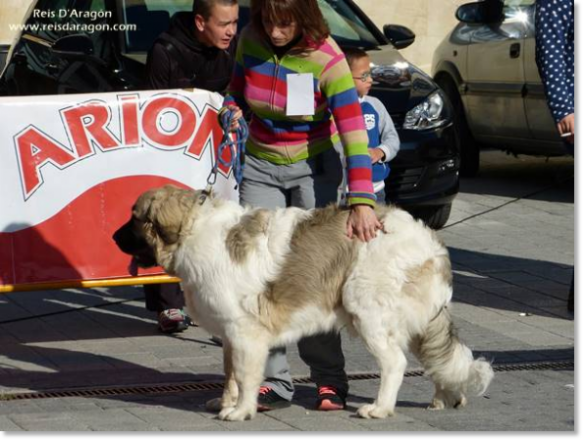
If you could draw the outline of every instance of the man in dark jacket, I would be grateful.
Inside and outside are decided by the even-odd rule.
[[[223,93],[230,80],[235,56],[238,13],[237,0],[194,0],[193,13],[183,12],[175,14],[169,29],[158,37],[148,55],[146,73],[147,87],[152,89],[175,88],[199,88]]]
[[[563,138],[566,147],[569,153],[574,154],[575,121],[574,90],[574,0],[536,0],[535,21],[536,61],[545,90],[546,99],[551,113],[557,125],[559,136]],[[574,275],[569,291],[567,307],[570,312],[574,312]]]
[[[146,70],[146,89],[194,88],[203,89],[223,93],[230,82],[235,57],[237,24],[239,10],[237,0],[194,0],[192,12],[179,12],[173,17],[169,29],[158,37],[148,54]],[[165,333],[174,333],[184,331],[188,326],[188,319],[183,311],[184,303],[183,294],[178,284],[144,285],[147,310],[157,312],[159,329]]]

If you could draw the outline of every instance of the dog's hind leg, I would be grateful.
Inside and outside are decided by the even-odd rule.
[[[474,360],[470,349],[460,342],[455,328],[451,320],[448,308],[443,308],[437,316],[429,322],[424,334],[411,342],[411,348],[423,365],[427,374],[431,377],[435,385],[435,394],[429,409],[457,408],[465,406],[467,402],[466,396],[468,392],[473,394],[480,395],[486,390],[494,375],[491,365],[482,358]]]
[[[205,407],[207,411],[219,412],[224,409],[233,408],[236,406],[238,395],[238,389],[233,370],[232,351],[231,346],[227,340],[224,340],[223,345],[223,360],[225,380],[223,393],[222,397],[212,399],[206,402]]]
[[[219,419],[230,421],[242,421],[247,419],[251,419],[256,415],[257,409],[257,401],[259,388],[263,379],[265,365],[269,350],[268,341],[265,336],[242,333],[236,333],[237,338],[230,342],[232,349],[233,375],[237,384],[238,394],[238,398],[235,407],[223,408],[219,415]]]
[[[368,349],[378,362],[381,372],[381,382],[377,399],[371,404],[364,405],[358,409],[358,415],[364,418],[384,418],[393,415],[397,399],[398,392],[402,383],[404,374],[407,364],[407,360],[402,350],[394,338],[387,333],[389,332],[380,325],[378,327],[361,322],[356,328],[364,340]]]

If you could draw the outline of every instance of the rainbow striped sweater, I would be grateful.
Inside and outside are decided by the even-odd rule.
[[[234,70],[225,104],[236,104],[245,111],[252,110],[250,134],[246,148],[250,154],[277,164],[291,164],[317,155],[331,148],[341,140],[347,163],[348,192],[347,201],[349,205],[360,204],[376,205],[372,182],[371,161],[368,152],[368,139],[361,108],[350,71],[343,53],[330,36],[320,45],[302,53],[291,50],[281,58],[277,57],[269,43],[255,31],[253,27],[248,26],[243,31],[239,39]],[[287,74],[308,73],[313,74],[315,114],[307,116],[286,116],[287,88]]]

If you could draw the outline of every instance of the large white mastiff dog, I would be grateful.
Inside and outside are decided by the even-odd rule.
[[[114,238],[121,250],[133,256],[139,267],[161,265],[167,273],[181,277],[188,312],[201,326],[224,340],[225,389],[221,402],[220,419],[236,421],[252,418],[256,414],[258,389],[263,379],[264,366],[270,348],[293,343],[306,336],[345,327],[360,336],[381,367],[381,386],[376,401],[358,409],[358,414],[365,418],[383,418],[393,414],[407,362],[405,351],[410,350],[417,356],[436,386],[431,409],[465,406],[467,393],[483,394],[494,375],[490,364],[482,359],[474,360],[471,351],[458,339],[449,314],[449,305],[452,295],[452,276],[448,251],[436,234],[405,212],[394,207],[380,206],[375,211],[386,229],[368,243],[349,239],[344,232],[349,211],[332,206],[324,209],[304,210],[293,208],[271,210],[242,207],[236,203],[204,195],[201,191],[193,191],[167,186],[143,193],[134,205],[131,220],[115,233]]]

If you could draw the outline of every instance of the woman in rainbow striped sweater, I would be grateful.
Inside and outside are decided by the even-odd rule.
[[[342,149],[345,157],[348,186],[347,201],[351,211],[347,226],[347,236],[368,242],[382,226],[374,214],[375,196],[372,183],[371,161],[368,152],[368,138],[357,93],[345,56],[331,36],[316,0],[252,0],[251,24],[243,30],[239,40],[234,71],[225,105],[235,111],[235,118],[242,115],[241,111],[251,113],[250,134],[247,146],[246,166],[240,190],[241,204],[270,208],[294,206],[305,208],[320,207],[339,200],[346,188],[343,182],[343,161],[340,155]],[[311,374],[318,387],[317,409],[332,410],[344,408],[348,385],[339,333],[304,339],[299,344],[300,357],[311,367]],[[259,394],[258,409],[262,411],[289,406],[294,392],[284,347],[271,352],[265,371],[265,380]]]

